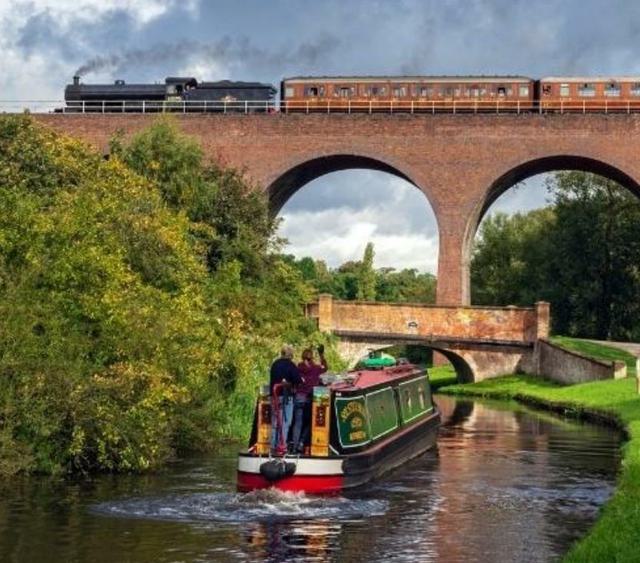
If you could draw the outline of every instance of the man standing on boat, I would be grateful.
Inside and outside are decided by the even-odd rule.
[[[294,388],[302,384],[303,380],[298,369],[292,360],[293,356],[293,347],[285,344],[282,348],[280,358],[273,362],[270,372],[270,388],[272,400],[272,427],[271,448],[277,453],[286,453],[288,436],[293,416],[293,406]]]
[[[304,382],[298,386],[295,394],[294,411],[293,445],[296,453],[303,453],[305,445],[309,438],[311,424],[312,400],[313,387],[323,384],[322,383],[319,376],[327,371],[328,367],[324,354],[324,347],[322,344],[318,346],[318,351],[320,359],[320,364],[315,364],[313,356],[313,350],[310,348],[304,350],[302,354],[302,361],[298,365],[298,370]]]

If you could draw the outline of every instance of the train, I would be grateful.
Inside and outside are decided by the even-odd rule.
[[[77,75],[65,89],[65,112],[198,112],[287,113],[473,113],[580,112],[640,112],[640,76],[590,77],[553,76],[537,79],[514,75],[510,76],[303,76],[283,78],[279,90],[269,83],[232,81],[198,82],[194,77],[168,77],[161,84],[128,84],[118,79],[112,84],[83,84]]]

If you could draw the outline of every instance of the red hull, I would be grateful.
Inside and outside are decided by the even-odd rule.
[[[296,475],[279,480],[275,482],[271,482],[266,479],[260,474],[237,471],[237,489],[241,492],[248,492],[257,489],[262,489],[274,487],[280,490],[296,492],[304,491],[313,494],[333,494],[341,492],[344,487],[344,477],[340,475]]]

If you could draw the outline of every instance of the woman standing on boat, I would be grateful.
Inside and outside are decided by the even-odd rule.
[[[322,384],[320,376],[327,371],[328,367],[324,354],[324,347],[322,344],[318,346],[318,351],[320,359],[320,365],[314,362],[313,351],[311,348],[305,349],[302,354],[302,360],[298,365],[298,369],[303,381],[297,388],[295,398],[294,407],[293,447],[296,453],[303,453],[305,445],[309,439],[311,423],[311,410],[313,387]]]

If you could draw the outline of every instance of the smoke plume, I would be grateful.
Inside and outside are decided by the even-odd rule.
[[[205,43],[197,41],[187,40],[174,44],[158,44],[146,49],[137,49],[91,58],[79,67],[74,73],[80,76],[105,70],[116,71],[125,71],[136,67],[170,63],[181,64],[188,60],[197,59],[201,62],[228,65],[243,65],[269,70],[292,66],[303,69],[313,68],[338,47],[338,39],[328,35],[324,35],[311,42],[305,42],[292,49],[269,50],[255,46],[246,38],[235,41],[227,36],[214,43]]]

